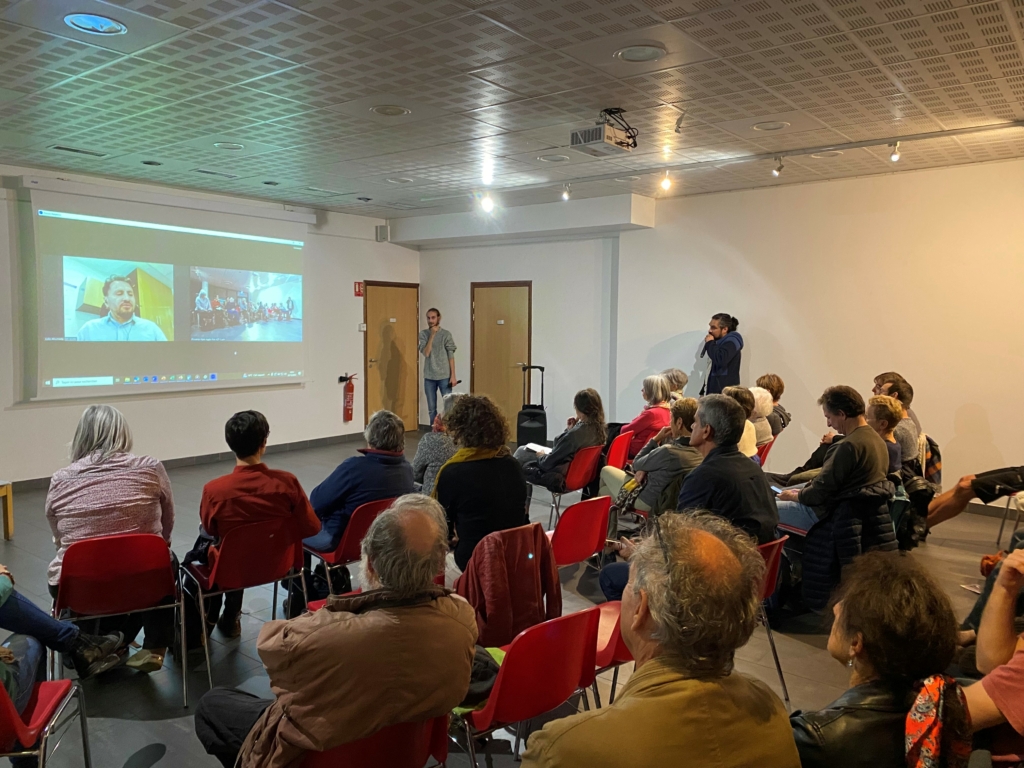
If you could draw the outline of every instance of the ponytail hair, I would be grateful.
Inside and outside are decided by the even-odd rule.
[[[739,322],[737,318],[727,313],[720,313],[713,315],[712,319],[717,321],[731,333],[737,330]]]

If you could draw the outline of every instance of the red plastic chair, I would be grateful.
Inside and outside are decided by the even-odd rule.
[[[612,499],[608,496],[601,496],[579,502],[568,507],[557,523],[554,531],[548,531],[547,535],[551,541],[556,567],[564,567],[586,561],[603,551],[607,535],[609,512]]]
[[[75,715],[79,718],[82,736],[84,768],[91,768],[91,757],[88,740],[87,723],[83,692],[78,685],[69,680],[36,683],[31,697],[23,713],[19,715],[6,689],[0,686],[0,757],[38,756],[40,766],[48,764],[46,753],[49,739],[68,704],[75,699],[77,707]],[[60,746],[59,738],[54,750]]]
[[[521,632],[508,647],[493,688],[485,706],[458,719],[466,735],[466,745],[471,765],[476,766],[475,739],[488,736],[495,731],[512,724],[530,720],[554,709],[568,700],[584,681],[595,674],[596,639],[599,616],[599,608],[595,607],[538,624]],[[520,739],[518,733],[512,755],[518,756]]]
[[[613,440],[608,449],[605,465],[620,470],[624,468],[628,458],[628,452],[634,433],[633,431],[627,431],[621,433]]]
[[[432,719],[414,723],[402,723],[384,728],[365,738],[322,752],[309,753],[302,763],[302,768],[422,768],[430,757],[442,764],[447,760],[449,715],[445,715]]]
[[[57,596],[52,611],[54,618],[66,610],[76,619],[92,619],[158,610],[176,610],[180,618],[182,649],[185,642],[184,606],[179,583],[169,548],[161,536],[154,534],[120,534],[75,542],[69,546],[63,558]],[[181,662],[184,706],[188,707],[186,663]],[[55,662],[55,655],[51,654],[51,677],[56,677],[60,667]],[[168,598],[173,598],[173,603],[163,603]]]
[[[192,563],[181,567],[182,576],[190,578],[197,585],[200,614],[206,616],[205,598],[230,591],[269,584],[274,584],[272,615],[276,619],[278,581],[300,578],[306,604],[308,599],[303,571],[303,547],[292,520],[286,517],[238,526],[226,534],[218,547],[218,554],[213,567]],[[207,633],[202,631],[201,636],[206,657],[209,685],[213,685]]]
[[[633,660],[632,654],[626,646],[621,633],[621,601],[609,601],[598,606],[600,617],[597,637],[596,660],[596,670],[595,675],[613,669],[609,706],[614,703],[619,666]],[[601,706],[595,679],[593,690],[597,705]]]
[[[773,438],[771,441],[757,448],[757,456],[761,467],[763,468],[766,460],[776,438]]]
[[[784,696],[785,703],[790,709],[790,700],[780,661],[777,652],[773,635],[763,603],[774,594],[776,588],[781,565],[781,560],[784,546],[789,537],[785,536],[774,541],[759,546],[758,549],[766,563],[766,575],[764,587],[762,591],[762,602],[760,608],[760,616],[767,633]]]
[[[548,529],[552,528],[553,523],[557,521],[560,515],[560,509],[561,497],[566,494],[582,490],[596,477],[599,468],[602,446],[591,446],[577,451],[573,458],[567,471],[564,490],[560,492],[551,491],[552,500],[550,506],[551,512],[549,519]]]
[[[376,517],[391,506],[396,499],[390,498],[361,504],[353,511],[337,548],[332,552],[321,552],[305,547],[305,551],[324,562],[330,595],[334,595],[331,572],[361,559],[361,543]]]

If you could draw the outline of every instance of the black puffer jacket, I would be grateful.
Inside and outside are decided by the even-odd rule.
[[[859,555],[871,551],[893,551],[897,549],[897,541],[889,511],[889,503],[895,493],[895,487],[888,479],[859,488],[835,498],[822,518],[808,531],[803,550],[803,578],[802,595],[805,606],[819,612],[826,608],[834,588],[839,584],[842,568]]]

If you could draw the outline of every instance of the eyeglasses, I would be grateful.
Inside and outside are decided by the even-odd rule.
[[[672,560],[670,556],[668,547],[663,537],[660,521],[661,515],[652,517],[655,535],[662,553],[668,577],[671,583],[671,576]]]

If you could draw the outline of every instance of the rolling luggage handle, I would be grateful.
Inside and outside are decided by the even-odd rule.
[[[524,363],[520,363],[520,365],[524,374],[523,387],[523,400],[524,408],[527,404],[527,382],[529,374],[528,372],[535,369],[541,371],[541,391],[540,406],[544,407],[544,375],[545,367],[543,366],[528,365]]]

